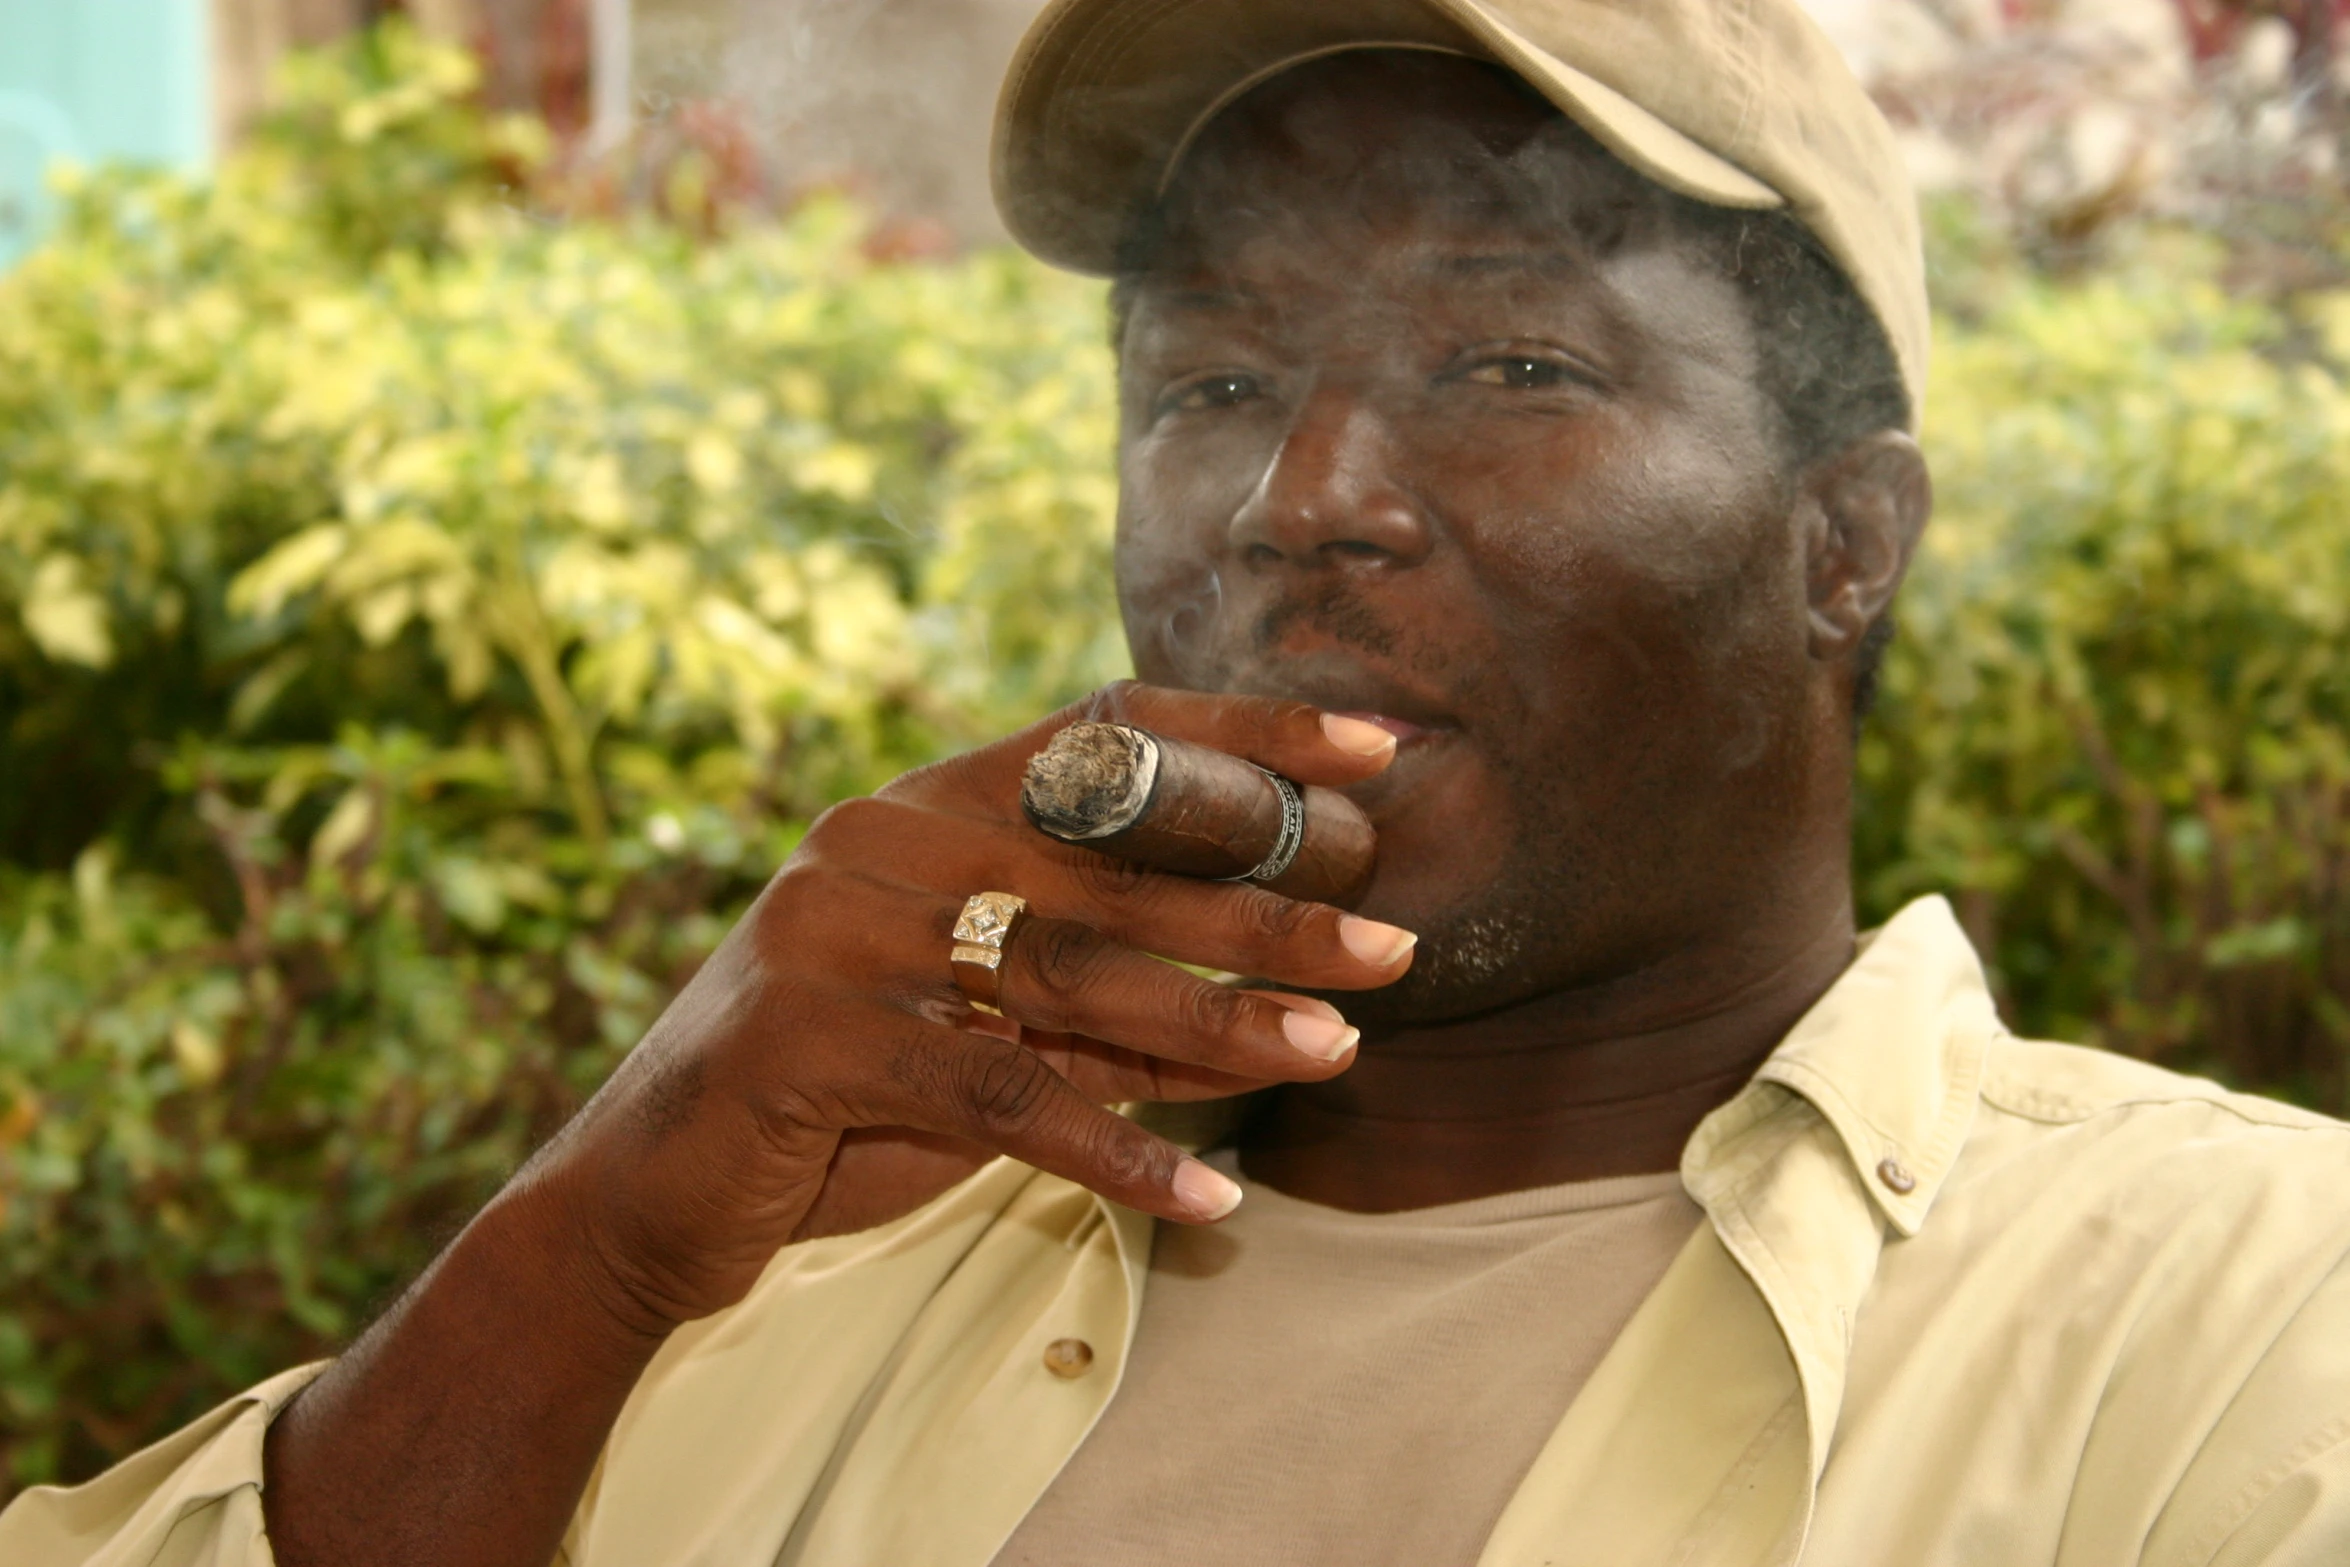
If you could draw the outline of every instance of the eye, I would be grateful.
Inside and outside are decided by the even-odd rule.
[[[1570,367],[1558,361],[1526,354],[1506,354],[1486,358],[1466,367],[1459,379],[1517,390],[1543,390],[1555,388],[1580,379]]]
[[[1162,396],[1158,407],[1161,413],[1202,411],[1230,408],[1264,395],[1264,384],[1255,376],[1244,373],[1218,371],[1179,383]]]

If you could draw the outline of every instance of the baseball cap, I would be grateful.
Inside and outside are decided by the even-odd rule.
[[[1129,222],[1162,191],[1194,137],[1221,109],[1276,73],[1332,53],[1371,48],[1435,50],[1490,61],[1515,72],[1625,163],[1668,189],[1709,205],[1758,210],[1784,207],[1823,245],[1874,312],[1897,356],[1914,413],[1923,406],[1930,331],[1917,207],[1891,130],[1829,41],[1794,0],[1054,0],[1032,25],[1013,58],[998,104],[991,164],[996,201],[1012,237],[1044,260],[1085,273],[1111,274]]]

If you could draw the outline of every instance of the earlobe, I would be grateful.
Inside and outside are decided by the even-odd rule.
[[[1922,453],[1908,434],[1887,429],[1863,438],[1809,469],[1803,480],[1811,652],[1816,659],[1850,658],[1869,628],[1888,608],[1905,574],[1931,510],[1931,482]]]

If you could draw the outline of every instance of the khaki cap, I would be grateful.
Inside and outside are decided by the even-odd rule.
[[[1330,53],[1381,47],[1429,49],[1489,60],[1515,71],[1627,164],[1669,189],[1711,205],[1759,210],[1784,206],[1818,238],[1874,310],[1898,357],[1914,413],[1922,407],[1931,334],[1916,202],[1890,129],[1836,51],[1795,0],[1054,0],[1032,26],[1013,59],[998,106],[993,148],[994,195],[1011,235],[1042,259],[1087,273],[1110,274],[1128,222],[1166,184],[1187,144],[1218,111],[1272,74]]]

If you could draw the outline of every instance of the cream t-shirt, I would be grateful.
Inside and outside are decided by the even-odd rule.
[[[1674,1172],[1569,1184],[1395,1214],[1356,1214],[1301,1201],[1244,1178],[1226,1151],[1209,1161],[1241,1180],[1247,1197],[1219,1227],[1158,1226],[1132,1361],[1099,1423],[996,1558],[996,1567],[1318,1567],[1468,1567],[1566,1407],[1703,1217]]]

